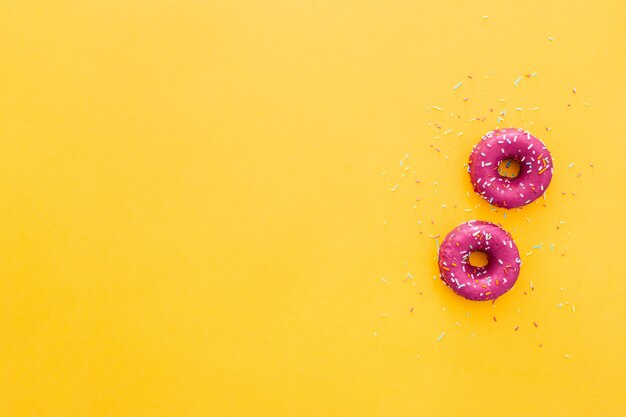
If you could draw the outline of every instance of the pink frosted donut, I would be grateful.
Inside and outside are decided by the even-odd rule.
[[[551,181],[553,173],[553,165],[550,153],[542,141],[521,129],[507,128],[488,132],[474,148],[470,156],[469,171],[474,190],[484,198],[492,205],[508,209],[523,206],[537,199],[545,192]],[[504,177],[499,174],[498,169],[501,162],[508,159],[515,160],[520,164],[520,170],[518,176],[514,178]]]
[[[511,289],[517,280],[520,271],[521,263],[518,250],[510,234],[496,224],[488,222],[475,220],[462,224],[454,229],[446,236],[439,249],[439,266],[441,279],[458,294],[470,300],[482,301],[495,299]],[[469,254],[476,251],[485,253],[489,259],[487,265],[483,267],[474,267],[469,262]]]

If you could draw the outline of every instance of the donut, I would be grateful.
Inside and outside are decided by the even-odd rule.
[[[550,153],[542,141],[522,129],[507,128],[488,132],[472,150],[469,163],[469,172],[474,190],[491,204],[498,207],[509,209],[526,205],[543,195],[551,181],[553,173],[553,165]],[[508,159],[514,160],[520,164],[520,170],[518,176],[512,178],[500,175],[498,169],[501,162]]]
[[[516,281],[520,272],[521,262],[518,249],[509,233],[496,224],[484,221],[473,220],[462,224],[451,231],[445,238],[439,248],[438,255],[438,261],[441,279],[455,292],[467,299],[479,301],[492,300],[500,296],[512,288]],[[472,266],[469,261],[470,252],[484,252],[488,258],[488,264],[482,267]]]

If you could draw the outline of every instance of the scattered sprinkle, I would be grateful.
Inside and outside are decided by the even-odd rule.
[[[571,162],[568,166],[568,169],[573,167],[575,164],[573,161],[572,164]]]
[[[397,183],[393,188],[390,189],[390,192],[394,192],[394,191],[398,190],[399,186]]]
[[[433,109],[440,111],[444,111],[444,109],[440,107],[436,106],[433,106]]]
[[[484,15],[483,17],[482,15],[482,19],[488,19],[489,16],[488,15]]]
[[[452,89],[453,91],[458,89],[462,84],[462,82],[458,82]]]
[[[546,38],[550,41],[554,41],[554,39],[555,38],[551,37]]]
[[[438,342],[445,336],[445,332],[442,332],[437,339],[437,343]]]
[[[538,327],[538,326],[537,322],[534,321],[533,324],[537,329]]]
[[[519,83],[522,79],[521,75],[520,77],[517,78],[514,83],[514,86],[517,87]]]

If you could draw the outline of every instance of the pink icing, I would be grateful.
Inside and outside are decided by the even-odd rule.
[[[521,129],[507,128],[488,132],[474,148],[470,156],[469,171],[474,190],[494,206],[510,209],[528,204],[543,195],[550,183],[553,173],[552,159],[549,151],[542,141]],[[515,178],[502,177],[498,172],[499,163],[507,159],[516,160],[520,165],[519,175]]]
[[[510,234],[496,224],[488,222],[475,220],[462,224],[454,229],[446,236],[439,249],[439,267],[442,280],[458,294],[470,300],[482,301],[495,299],[511,289],[517,280],[520,271],[521,263],[518,250]],[[488,264],[483,267],[475,267],[469,264],[469,254],[475,251],[485,252],[488,257]]]

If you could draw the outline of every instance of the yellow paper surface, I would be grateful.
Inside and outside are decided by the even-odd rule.
[[[623,416],[625,404],[624,319],[624,147],[626,75],[624,5],[622,1],[583,2],[509,1],[121,1],[0,1],[0,415],[17,417],[112,416],[372,417],[457,416]],[[554,157],[555,174],[546,199],[507,213],[492,209],[473,192],[464,166],[471,148],[484,133],[499,126],[524,127],[546,142]],[[497,221],[514,235],[524,262],[517,286],[494,304],[469,302],[455,295],[437,279],[435,238],[470,218]]]

